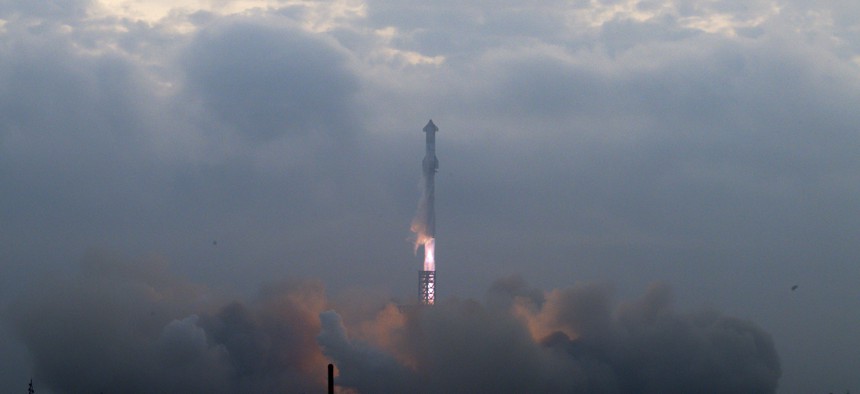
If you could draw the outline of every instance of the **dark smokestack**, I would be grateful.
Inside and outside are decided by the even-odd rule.
[[[328,394],[334,394],[334,365],[330,363],[329,365],[328,363]]]

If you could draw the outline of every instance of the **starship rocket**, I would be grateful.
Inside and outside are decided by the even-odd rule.
[[[431,119],[423,129],[426,137],[426,151],[422,164],[424,185],[418,216],[413,224],[417,223],[424,224],[413,228],[416,233],[416,246],[423,243],[425,255],[423,269],[419,271],[419,294],[421,305],[433,305],[435,301],[435,218],[434,195],[434,180],[438,167],[438,160],[435,154],[435,134],[438,130]]]
[[[426,139],[426,149],[425,156],[423,160],[423,170],[424,188],[426,207],[424,222],[426,226],[426,236],[429,238],[435,238],[435,221],[434,190],[435,174],[438,170],[438,160],[435,153],[435,133],[439,130],[431,119],[423,129]]]

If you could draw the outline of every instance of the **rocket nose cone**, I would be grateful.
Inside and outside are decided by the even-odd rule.
[[[434,132],[438,131],[438,129],[431,119],[423,129],[424,132]]]

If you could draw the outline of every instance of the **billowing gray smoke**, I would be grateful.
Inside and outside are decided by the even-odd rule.
[[[319,331],[318,315],[325,305],[323,286],[318,283],[283,284],[266,288],[254,303],[222,302],[211,291],[170,276],[164,263],[149,261],[126,262],[109,256],[93,255],[84,259],[80,277],[44,281],[32,287],[30,293],[12,307],[4,317],[32,354],[35,385],[61,393],[180,393],[321,392],[325,391],[325,362],[313,340]]]
[[[769,335],[750,322],[724,316],[714,311],[679,313],[671,309],[671,294],[665,286],[654,286],[639,300],[614,307],[608,290],[602,286],[582,285],[546,293],[527,288],[519,278],[507,278],[497,282],[490,290],[486,306],[474,301],[453,301],[407,312],[401,322],[380,327],[398,343],[387,346],[390,352],[387,356],[371,350],[362,342],[350,343],[332,312],[326,312],[320,341],[326,355],[332,358],[340,369],[340,383],[363,393],[389,392],[446,393],[513,393],[536,392],[599,393],[775,393],[780,372],[778,357]],[[400,360],[400,366],[391,365],[394,359]]]
[[[676,312],[671,306],[671,294],[665,286],[655,286],[635,302],[615,303],[606,287],[586,284],[547,292],[531,288],[515,277],[502,279],[492,286],[484,303],[464,299],[437,303],[436,307],[403,310],[382,300],[374,307],[331,301],[318,282],[300,282],[266,287],[254,302],[226,301],[211,291],[171,276],[163,263],[148,261],[127,262],[98,254],[84,259],[82,273],[74,278],[43,281],[5,313],[3,318],[31,352],[35,385],[57,393],[100,392],[144,393],[163,392],[249,393],[254,392],[324,392],[326,364],[331,360],[337,365],[340,392],[493,393],[554,392],[591,393],[773,393],[781,372],[771,337],[751,322],[726,317],[714,311]]]

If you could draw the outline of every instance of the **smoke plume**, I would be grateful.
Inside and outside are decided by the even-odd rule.
[[[675,312],[671,306],[671,294],[665,286],[655,285],[639,300],[614,306],[610,292],[605,286],[577,285],[572,288],[542,292],[527,288],[519,278],[506,278],[490,289],[486,305],[470,300],[439,303],[435,307],[406,311],[402,323],[381,327],[393,338],[398,338],[397,346],[390,347],[385,363],[379,363],[378,349],[375,357],[358,357],[369,352],[367,344],[350,342],[337,322],[324,325],[320,342],[340,369],[340,383],[361,392],[474,393],[569,392],[576,393],[681,393],[700,392],[723,393],[774,393],[780,374],[779,361],[770,336],[752,323],[708,310],[685,313]],[[381,389],[372,376],[379,377],[389,385]],[[378,374],[383,364],[388,374]],[[399,359],[399,368],[390,364]]]
[[[429,233],[429,230],[428,216],[430,215],[430,196],[426,186],[426,181],[422,180],[420,188],[421,193],[416,213],[410,224],[410,229],[414,234],[414,250],[417,254],[418,248],[426,244],[434,236]]]
[[[164,262],[145,260],[130,262],[110,256],[94,255],[85,258],[79,276],[43,281],[2,316],[30,352],[35,384],[57,393],[98,392],[148,393],[161,392],[249,393],[254,392],[324,392],[326,365],[333,361],[339,371],[336,382],[340,393],[507,393],[540,392],[596,393],[775,393],[780,373],[779,361],[770,336],[752,322],[725,316],[713,310],[678,312],[672,306],[672,292],[664,285],[655,285],[636,301],[616,302],[609,287],[587,283],[548,291],[528,287],[520,277],[502,278],[491,287],[484,302],[473,300],[445,300],[430,308],[404,308],[380,298],[343,302],[327,296],[321,283],[313,281],[292,282],[266,286],[254,301],[235,301],[170,274]]]
[[[421,189],[422,191],[415,217],[413,219],[410,228],[415,237],[414,242],[414,253],[417,254],[419,246],[423,246],[424,252],[423,271],[435,271],[435,228],[434,197],[433,173],[425,170]]]
[[[161,393],[182,392],[231,393],[269,392],[324,392],[325,360],[313,339],[320,331],[318,316],[326,303],[322,284],[315,282],[282,284],[265,287],[258,299],[250,303],[218,300],[218,295],[209,290],[172,276],[163,262],[148,260],[129,262],[114,257],[95,254],[84,259],[80,275],[74,278],[43,281],[7,312],[6,320],[32,354],[34,377],[39,386],[61,393]]]

